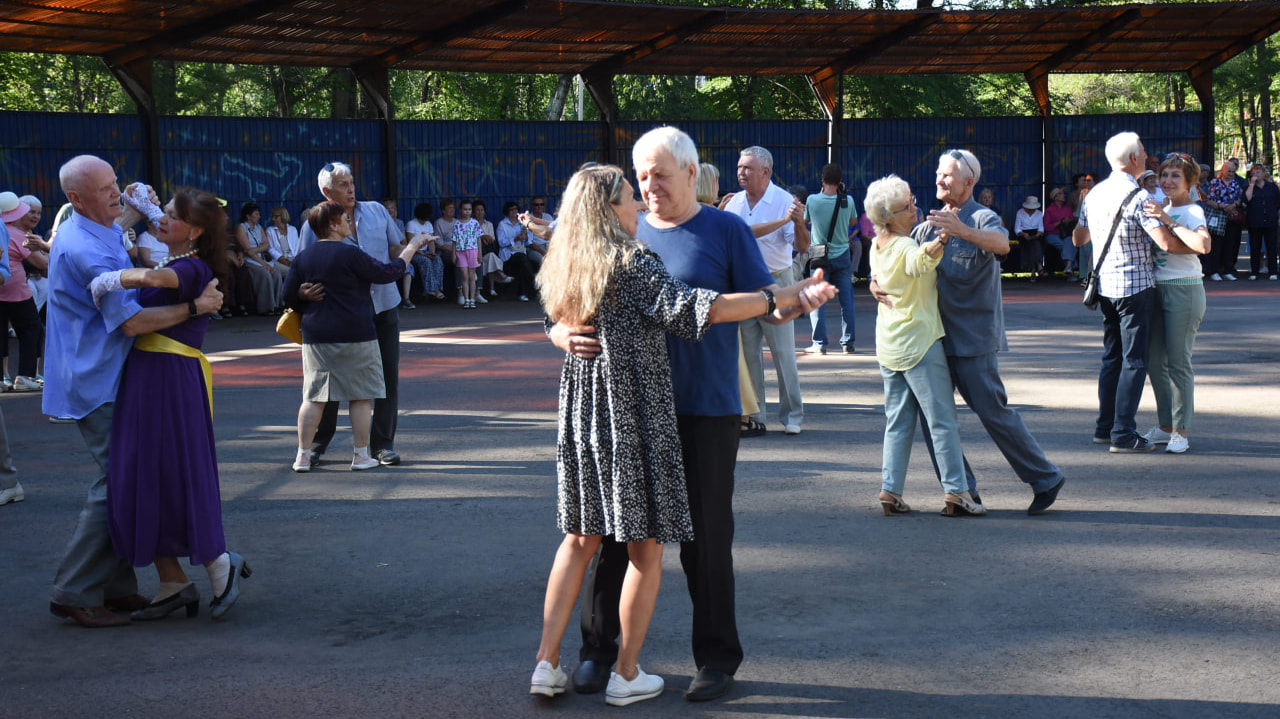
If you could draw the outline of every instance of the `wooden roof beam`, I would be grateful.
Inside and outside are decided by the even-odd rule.
[[[652,55],[725,21],[728,15],[728,10],[716,10],[702,13],[697,19],[679,26],[657,37],[597,62],[578,73],[585,77],[603,77],[615,75],[624,67]]]
[[[1264,24],[1253,32],[1228,44],[1225,49],[1206,58],[1191,68],[1188,72],[1194,84],[1197,76],[1211,73],[1215,68],[1267,38],[1274,33],[1280,31],[1280,14],[1269,22]]]
[[[407,59],[424,52],[434,46],[457,36],[467,34],[479,26],[487,25],[528,8],[528,0],[505,0],[496,4],[485,6],[458,20],[423,35],[413,41],[395,46],[377,56],[362,62],[361,65],[391,67]]]
[[[849,49],[826,66],[806,76],[810,87],[822,106],[829,120],[833,118],[841,99],[837,97],[840,78],[850,66],[877,56],[909,39],[941,19],[941,11],[936,10],[924,13],[894,30],[892,34],[879,37],[875,40]]]
[[[106,54],[102,57],[109,67],[120,67],[132,64],[140,60],[148,60],[166,51],[204,37],[216,34],[228,28],[291,4],[294,0],[254,0],[243,5],[203,18],[197,18],[176,27],[167,28],[163,31],[146,39]]]
[[[1028,81],[1034,87],[1039,78],[1047,75],[1067,61],[1108,38],[1141,16],[1141,8],[1130,8],[1091,32],[1079,38],[1071,40],[1062,48],[1024,73]]]

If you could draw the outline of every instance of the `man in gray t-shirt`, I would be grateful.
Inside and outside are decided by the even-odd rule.
[[[1009,253],[1008,235],[997,214],[973,200],[973,191],[981,172],[979,160],[967,150],[949,150],[941,156],[936,174],[937,197],[945,207],[931,211],[925,221],[916,227],[913,234],[918,242],[930,241],[936,233],[950,236],[937,272],[938,305],[945,332],[943,342],[953,383],[1021,480],[1031,486],[1035,495],[1027,514],[1041,514],[1055,501],[1064,481],[1062,471],[1048,460],[1016,410],[1009,408],[995,353],[1008,350],[1003,313],[999,256]],[[965,466],[970,491],[978,502],[976,480],[966,459]],[[878,287],[873,288],[879,300]]]

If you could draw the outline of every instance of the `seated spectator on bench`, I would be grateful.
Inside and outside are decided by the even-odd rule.
[[[1036,282],[1038,278],[1045,275],[1043,260],[1045,242],[1043,213],[1040,209],[1040,201],[1034,196],[1026,196],[1021,211],[1015,214],[1014,230],[1019,240],[1022,254],[1022,269],[1030,272],[1030,282]]]
[[[1066,200],[1066,191],[1062,188],[1055,188],[1049,193],[1050,204],[1045,209],[1043,227],[1047,244],[1057,249],[1063,262],[1067,280],[1074,280],[1078,269],[1077,262],[1077,249],[1071,239],[1077,220]]]

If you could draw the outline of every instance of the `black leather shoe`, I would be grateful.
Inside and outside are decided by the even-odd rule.
[[[1039,515],[1044,513],[1055,501],[1065,481],[1065,476],[1055,485],[1051,488],[1042,492],[1036,493],[1031,504],[1027,510],[1027,515]]]
[[[693,702],[699,702],[715,700],[725,695],[733,685],[733,676],[719,670],[706,667],[700,669],[684,695],[686,700]]]
[[[611,671],[610,665],[594,660],[586,660],[581,662],[573,674],[572,681],[575,692],[585,694],[598,693],[605,690]]]
[[[383,466],[395,466],[401,464],[401,458],[397,453],[389,449],[383,449],[376,452],[374,456]]]

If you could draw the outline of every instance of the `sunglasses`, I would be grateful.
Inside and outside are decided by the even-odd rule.
[[[958,150],[953,149],[947,152],[948,156],[964,164],[966,168],[970,171],[971,177],[976,178],[978,174],[966,157],[965,154]]]
[[[1195,160],[1189,154],[1173,152],[1165,155],[1164,159],[1167,160],[1178,158],[1195,164]]]

